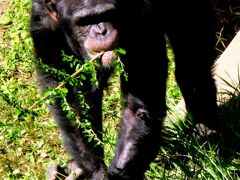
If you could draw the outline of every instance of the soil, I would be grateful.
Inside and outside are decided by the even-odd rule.
[[[0,4],[0,20],[4,15],[4,13],[8,7],[8,5],[7,1],[1,1]],[[0,43],[2,43],[4,32],[5,32],[4,25],[0,24]]]

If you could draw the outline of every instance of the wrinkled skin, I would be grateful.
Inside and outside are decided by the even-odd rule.
[[[173,0],[133,0],[129,1],[125,0],[33,0],[31,27],[31,34],[33,39],[36,57],[41,58],[42,62],[55,68],[62,69],[72,75],[72,70],[61,60],[61,49],[67,54],[82,59],[89,59],[99,52],[105,51],[102,57],[102,65],[98,71],[99,88],[94,87],[87,79],[82,87],[87,102],[90,108],[89,113],[92,127],[98,137],[102,140],[102,116],[101,112],[103,88],[107,86],[107,81],[112,71],[111,64],[115,57],[113,49],[120,47],[126,50],[127,54],[122,57],[128,77],[128,81],[122,81],[122,89],[124,96],[125,107],[122,114],[121,126],[114,157],[108,169],[103,162],[103,148],[95,147],[93,143],[89,143],[83,138],[81,129],[77,129],[67,120],[66,115],[62,110],[60,100],[56,97],[55,104],[49,107],[63,137],[65,146],[72,157],[76,167],[83,169],[80,172],[88,179],[143,179],[144,173],[154,159],[159,149],[161,132],[161,125],[166,113],[166,83],[168,68],[168,61],[166,53],[166,44],[165,35],[167,35],[174,51],[176,66],[176,78],[185,100],[187,108],[192,115],[196,123],[204,124],[214,129],[217,123],[216,89],[211,72],[213,62],[215,58],[214,49],[215,38],[214,21],[211,10],[210,0],[183,1]],[[57,79],[37,67],[39,77],[44,92],[48,87],[54,88],[59,83]],[[68,102],[74,107],[76,112],[81,115],[81,109],[77,106],[76,87],[68,87]],[[56,165],[51,168],[57,169]]]

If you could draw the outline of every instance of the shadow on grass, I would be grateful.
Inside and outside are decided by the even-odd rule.
[[[240,104],[240,94],[236,95],[232,94],[230,99],[219,106],[219,116],[220,118],[223,135],[223,141],[220,145],[219,147],[222,151],[221,155],[224,159],[227,162],[231,162],[235,157],[240,155]]]

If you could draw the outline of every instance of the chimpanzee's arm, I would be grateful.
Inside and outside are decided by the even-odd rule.
[[[143,102],[129,94],[127,97],[126,107],[123,113],[123,117],[121,125],[120,136],[117,145],[116,154],[111,165],[109,169],[109,179],[134,179],[138,180],[143,179],[143,175],[150,163],[155,157],[159,149],[160,141],[161,122],[158,118],[151,117]]]

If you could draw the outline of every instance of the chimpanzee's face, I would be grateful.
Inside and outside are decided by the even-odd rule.
[[[103,0],[61,0],[57,5],[57,10],[59,13],[59,19],[69,46],[70,46],[74,53],[80,57],[86,59],[92,58],[96,53],[101,52],[107,52],[111,51],[116,47],[118,39],[118,31],[115,24],[116,20],[115,18],[116,10],[116,5],[115,1]],[[114,57],[110,55],[110,60]]]

